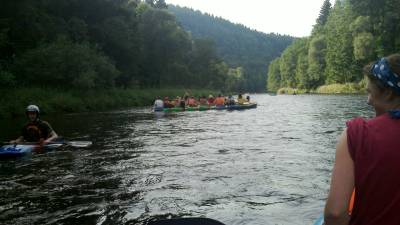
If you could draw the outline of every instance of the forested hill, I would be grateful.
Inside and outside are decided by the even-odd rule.
[[[183,8],[178,6],[170,5],[167,8],[174,13],[181,24],[194,38],[207,38],[214,41],[219,55],[231,67],[238,68],[244,80],[245,89],[252,91],[265,91],[266,75],[270,61],[279,56],[284,49],[293,42],[294,38],[289,36],[276,34],[267,34],[252,30],[242,25],[232,23],[224,19],[187,8]]]
[[[99,90],[119,88],[124,89],[153,88],[206,88],[225,91],[238,91],[241,87],[240,71],[229,67],[216,53],[216,49],[210,41],[192,38],[179,24],[173,14],[167,10],[166,0],[87,0],[83,1],[71,0],[2,0],[0,10],[0,90],[9,90],[14,87],[20,88],[41,87],[60,89]]]
[[[297,88],[311,90],[315,89],[322,85],[351,83],[357,88],[362,86],[357,84],[363,80],[362,66],[381,57],[400,52],[400,0],[336,0],[333,7],[329,0],[325,0],[310,37],[297,40],[283,52],[282,56],[273,61],[269,67],[268,80],[268,91],[274,91],[283,87]]]

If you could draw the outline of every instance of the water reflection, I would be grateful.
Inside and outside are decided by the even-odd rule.
[[[152,114],[149,108],[143,108],[92,114],[74,114],[47,118],[58,132],[68,139],[92,140],[95,144],[89,149],[64,148],[58,151],[35,155],[28,159],[0,161],[0,223],[11,224],[144,224],[153,219],[181,216],[205,216],[217,219],[229,224],[311,224],[322,208],[327,191],[334,153],[336,138],[344,128],[345,121],[355,116],[372,116],[363,96],[280,96],[256,95],[253,99],[259,103],[258,108],[244,111],[221,111],[187,112],[168,114]],[[18,135],[19,128],[1,131],[2,136],[8,138]],[[6,127],[14,127],[18,125],[17,121],[3,121]]]

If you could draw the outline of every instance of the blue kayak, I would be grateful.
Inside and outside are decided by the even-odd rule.
[[[257,103],[247,103],[243,104],[239,104],[229,105],[216,106],[212,109],[221,110],[241,110],[248,109],[257,108]]]
[[[38,145],[29,144],[25,145],[7,145],[0,147],[0,158],[4,158],[21,157],[30,154],[35,151],[43,151],[41,150],[47,151],[55,149],[62,146],[64,144],[62,143],[52,143],[41,147]]]

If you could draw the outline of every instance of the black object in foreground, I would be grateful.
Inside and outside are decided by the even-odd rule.
[[[149,223],[148,225],[226,225],[216,220],[211,219],[207,218],[179,218],[177,219],[171,219],[155,221]]]

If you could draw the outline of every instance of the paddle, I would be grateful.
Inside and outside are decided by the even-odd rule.
[[[322,213],[319,218],[315,221],[314,225],[323,225],[324,223],[324,216]]]
[[[207,218],[202,218],[198,217],[200,218],[184,218],[170,219],[155,221],[150,222],[149,225],[226,225],[216,220],[211,219]]]
[[[92,144],[92,142],[90,141],[69,141],[59,140],[61,141],[56,141],[46,144],[47,146],[60,145],[64,145],[79,148],[86,148],[91,146]],[[21,143],[16,144],[18,145],[38,145],[38,143],[36,142],[25,142]],[[3,142],[4,145],[13,145],[9,142]]]

